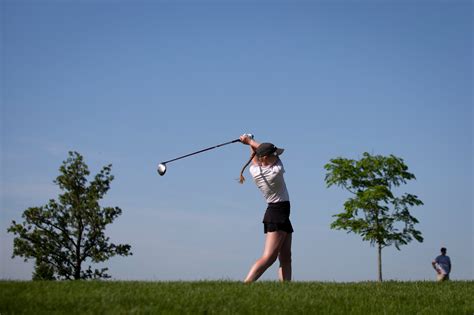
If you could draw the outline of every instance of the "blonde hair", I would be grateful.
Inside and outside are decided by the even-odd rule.
[[[242,184],[244,183],[245,179],[243,175],[243,173],[247,167],[251,162],[255,156],[256,154],[256,152],[253,152],[250,157],[250,158],[247,162],[243,167],[240,173],[239,183]]]

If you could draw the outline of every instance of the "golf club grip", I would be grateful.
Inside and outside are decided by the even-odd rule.
[[[204,149],[191,153],[186,155],[169,160],[164,162],[161,163],[164,164],[171,162],[188,157],[193,155],[207,151],[213,149],[226,145],[237,142],[240,142],[240,139],[237,139],[224,143],[214,146]]]

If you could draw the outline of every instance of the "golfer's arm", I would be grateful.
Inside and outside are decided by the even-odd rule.
[[[256,141],[252,139],[251,139],[248,144],[249,144],[251,151],[251,153],[255,152],[258,147],[261,144]]]
[[[251,151],[251,154],[254,154],[256,150],[260,144],[256,141],[252,139],[248,142]],[[258,160],[256,156],[256,154],[253,159],[253,163],[256,164],[258,164]]]

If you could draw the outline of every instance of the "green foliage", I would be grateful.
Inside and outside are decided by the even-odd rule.
[[[58,201],[51,199],[47,205],[39,207],[32,207],[25,210],[22,215],[24,222],[20,223],[13,221],[7,231],[16,235],[14,242],[13,257],[18,256],[23,257],[25,261],[29,259],[35,259],[36,263],[33,279],[75,279],[108,278],[107,268],[92,270],[91,265],[85,271],[82,267],[83,263],[89,260],[94,263],[103,262],[116,255],[131,256],[130,245],[110,243],[104,232],[107,225],[112,223],[123,211],[117,207],[101,207],[98,202],[109,190],[111,181],[115,178],[111,174],[111,165],[105,166],[88,185],[87,177],[90,173],[80,154],[76,152],[69,152],[69,156],[59,169],[60,174],[53,183],[58,185],[62,192],[59,196]]]
[[[329,163],[324,166],[327,171],[325,179],[328,188],[335,185],[343,188],[350,192],[353,196],[344,203],[344,211],[333,216],[337,219],[331,224],[331,228],[343,230],[361,235],[364,241],[369,241],[372,245],[377,244],[380,250],[384,247],[394,245],[399,251],[401,245],[405,245],[414,239],[420,242],[424,241],[421,232],[415,229],[418,220],[410,214],[410,207],[423,205],[423,203],[417,196],[406,193],[398,197],[394,195],[393,189],[410,180],[415,179],[415,175],[409,172],[403,160],[393,155],[387,157],[378,155],[373,156],[366,152],[360,160],[354,160],[342,158],[331,159]]]
[[[35,266],[35,270],[33,274],[33,280],[37,281],[42,280],[55,280],[54,272],[54,268],[49,264],[38,259],[37,258]]]
[[[52,282],[0,282],[0,314],[7,314],[238,314],[400,314],[473,314],[474,281],[422,282],[393,282],[377,283],[371,282],[347,283],[295,282],[290,283],[262,282],[246,285],[238,282],[220,281],[190,282],[126,282],[106,281]]]

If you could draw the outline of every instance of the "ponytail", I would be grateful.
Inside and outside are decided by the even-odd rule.
[[[243,175],[243,173],[248,165],[249,165],[255,156],[256,154],[257,153],[253,152],[250,157],[250,158],[247,162],[243,167],[241,171],[240,176],[239,183],[242,184],[244,183],[245,179]]]

